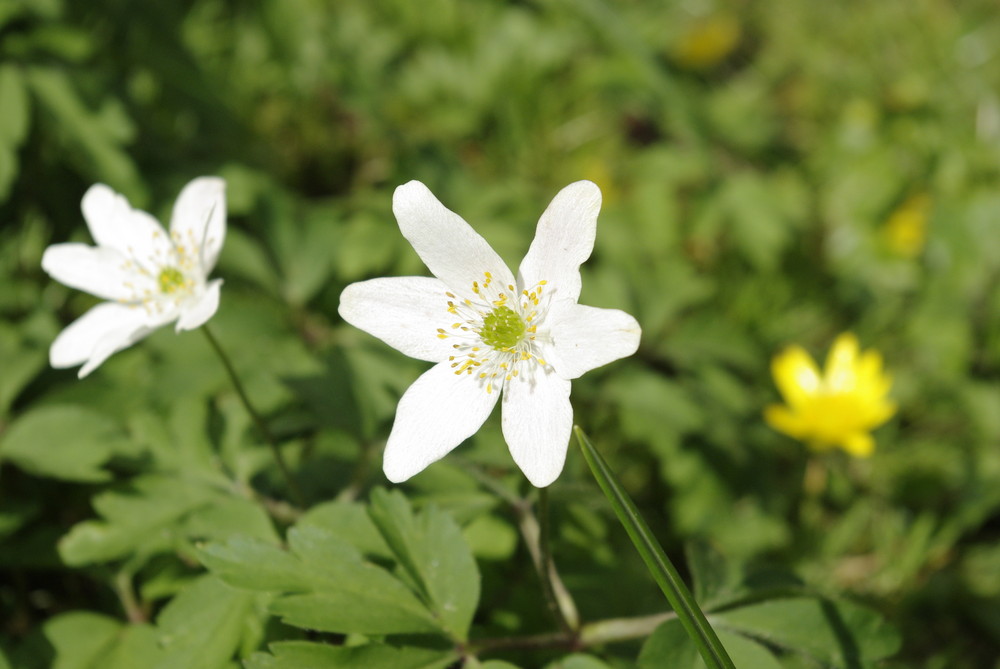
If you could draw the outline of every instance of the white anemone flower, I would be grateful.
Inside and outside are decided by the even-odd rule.
[[[218,177],[201,177],[188,183],[179,195],[173,210],[169,233],[148,213],[132,209],[126,199],[101,183],[90,187],[82,199],[82,211],[96,246],[79,243],[65,243],[48,246],[42,258],[42,268],[57,281],[108,301],[95,306],[61,332],[50,348],[50,364],[59,369],[83,364],[78,376],[84,378],[114,353],[130,346],[163,325],[176,321],[176,332],[201,327],[217,310],[222,279],[208,280],[223,244],[226,230],[225,182]]]
[[[588,181],[573,182],[558,194],[540,218],[534,240],[514,277],[497,253],[458,215],[444,207],[421,182],[412,181],[395,189],[392,207],[402,233],[436,278],[418,277],[379,278],[351,284],[342,292],[339,312],[345,320],[411,357],[435,363],[402,395],[385,449],[383,468],[389,481],[405,481],[448,453],[480,428],[502,395],[502,431],[514,460],[532,484],[541,488],[553,483],[563,468],[573,421],[570,400],[571,380],[592,369],[636,352],[641,330],[635,318],[621,311],[578,305],[581,288],[580,265],[592,254],[601,199],[599,187]]]

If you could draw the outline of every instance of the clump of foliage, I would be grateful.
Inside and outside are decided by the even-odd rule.
[[[0,667],[448,667],[689,667],[699,661],[594,482],[575,444],[550,497],[553,559],[585,625],[573,635],[560,630],[545,605],[531,553],[537,496],[507,456],[497,417],[452,456],[391,491],[381,471],[381,453],[398,398],[425,367],[346,325],[337,317],[338,295],[351,281],[425,271],[393,223],[390,194],[398,184],[418,178],[468,219],[514,267],[543,206],[566,182],[591,178],[605,193],[596,251],[584,270],[582,302],[633,313],[644,329],[638,354],[573,383],[576,418],[618,473],[741,667],[983,667],[1000,654],[1000,541],[1000,245],[993,243],[1000,214],[999,18],[988,0],[814,3],[539,1],[277,0],[152,3],[0,0]],[[78,203],[87,186],[103,181],[164,221],[179,187],[203,173],[228,182],[229,232],[215,273],[227,283],[213,327],[285,455],[304,500],[297,502],[204,337],[165,329],[115,356],[85,380],[47,366],[47,349],[61,328],[96,302],[45,277],[39,261],[49,243],[86,240]],[[846,330],[884,356],[898,410],[868,459],[813,452],[764,423],[763,408],[780,400],[768,367],[773,356],[792,343],[818,357]]]

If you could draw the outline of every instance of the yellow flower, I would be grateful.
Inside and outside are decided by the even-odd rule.
[[[897,255],[908,258],[915,258],[921,253],[925,245],[927,236],[927,226],[932,201],[927,193],[918,193],[911,196],[895,209],[886,221],[882,230],[885,241],[890,250]]]
[[[875,444],[870,432],[893,416],[897,406],[887,397],[892,380],[883,370],[882,356],[875,350],[860,352],[857,338],[852,333],[844,333],[837,338],[828,355],[823,375],[814,361],[800,346],[791,346],[772,360],[772,375],[787,405],[769,405],[763,416],[772,428],[804,442],[816,451],[825,451],[839,446],[852,455],[866,457],[873,452]]]
[[[742,31],[740,24],[733,16],[722,14],[706,18],[696,23],[683,34],[671,49],[671,56],[676,63],[689,69],[702,70],[711,68],[719,64],[739,46]]]

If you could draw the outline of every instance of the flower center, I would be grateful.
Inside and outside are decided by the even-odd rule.
[[[487,393],[499,390],[519,374],[525,366],[548,365],[540,355],[541,343],[549,341],[547,332],[539,330],[548,302],[541,297],[547,281],[541,281],[530,289],[522,289],[519,295],[515,285],[504,286],[496,282],[489,272],[484,272],[482,283],[473,280],[471,288],[474,297],[460,298],[453,293],[446,291],[448,314],[457,318],[448,329],[438,327],[436,336],[441,339],[454,339],[454,355],[448,356],[455,374],[473,376],[483,385]]]
[[[519,314],[507,306],[499,306],[490,312],[483,320],[483,324],[479,334],[483,343],[499,351],[506,351],[514,349],[524,336],[527,326]]]
[[[161,269],[158,278],[158,285],[161,293],[169,295],[185,288],[187,282],[184,274],[175,267],[169,266]]]

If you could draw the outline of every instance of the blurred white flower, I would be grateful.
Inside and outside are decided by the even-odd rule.
[[[494,250],[461,217],[444,207],[422,183],[413,181],[395,190],[392,207],[402,232],[436,278],[414,277],[380,278],[348,285],[341,296],[339,312],[346,321],[370,333],[409,356],[436,363],[402,395],[386,447],[383,466],[386,476],[395,483],[408,479],[442,457],[479,429],[503,393],[502,431],[515,461],[534,486],[543,487],[553,482],[562,471],[573,421],[570,395],[571,381],[589,370],[636,352],[641,330],[635,319],[622,311],[577,305],[581,287],[579,267],[592,253],[601,201],[600,189],[587,180],[564,187],[541,216],[534,239],[515,278]]]
[[[83,364],[78,377],[85,377],[112,354],[126,348],[165,324],[176,321],[176,331],[195,329],[206,322],[217,310],[222,279],[208,281],[207,277],[215,265],[226,233],[225,182],[219,178],[202,176],[185,185],[174,206],[169,234],[147,213],[132,209],[126,199],[101,183],[90,187],[82,201],[82,211],[96,246],[77,243],[56,244],[46,249],[42,259],[42,269],[59,282],[107,300],[91,309],[61,332],[49,349],[52,367],[63,368]]]

